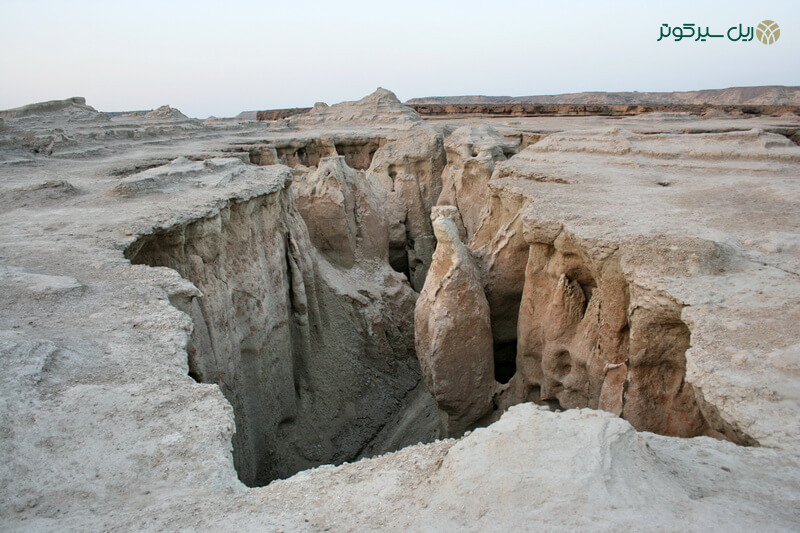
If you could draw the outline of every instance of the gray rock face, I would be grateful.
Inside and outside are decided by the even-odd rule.
[[[132,262],[172,268],[201,291],[194,298],[174,300],[192,318],[194,329],[188,350],[190,375],[200,382],[217,383],[234,408],[237,429],[233,437],[234,463],[241,479],[249,485],[260,485],[322,463],[339,463],[358,458],[367,446],[377,453],[388,451],[375,442],[386,420],[402,416],[403,399],[420,381],[413,346],[413,328],[410,322],[415,299],[413,291],[385,264],[386,249],[367,241],[364,246],[385,263],[365,266],[355,277],[338,271],[334,265],[353,267],[357,258],[362,266],[361,236],[355,236],[358,227],[378,229],[379,216],[372,210],[370,220],[364,212],[371,208],[362,194],[355,190],[354,171],[343,166],[343,158],[330,158],[298,190],[303,208],[298,212],[292,191],[285,188],[244,202],[228,204],[214,216],[172,226],[141,238],[127,250]],[[429,440],[435,436],[435,426],[421,424],[404,438]],[[326,222],[312,228],[311,238],[299,212],[312,213]],[[314,252],[314,243],[331,264]],[[402,447],[407,441],[400,437],[393,445]],[[304,194],[310,189],[317,189],[313,197]],[[289,184],[288,168],[282,178]]]
[[[343,155],[321,159],[317,169],[307,173],[297,173],[293,188],[298,198],[298,208],[306,223],[313,244],[330,262],[345,268],[352,268],[357,260],[376,260],[385,264],[388,259],[388,226],[382,214],[380,202],[363,172],[355,170],[347,165]]]

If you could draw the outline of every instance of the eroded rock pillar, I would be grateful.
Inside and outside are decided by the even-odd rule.
[[[496,384],[493,365],[493,346],[489,307],[480,279],[478,267],[471,253],[461,241],[456,223],[457,209],[451,206],[439,206],[432,209],[433,229],[438,242],[426,280],[415,308],[416,350],[426,384],[434,396],[440,410],[445,434],[452,436],[459,435],[490,411]]]

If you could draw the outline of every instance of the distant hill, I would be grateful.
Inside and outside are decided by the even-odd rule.
[[[414,98],[404,102],[409,105],[432,104],[718,104],[783,105],[800,105],[800,86],[776,86],[737,87],[680,92],[587,92],[550,95],[520,96],[520,97],[475,95]]]
[[[247,120],[256,120],[257,118],[257,112],[259,111],[244,111],[235,116],[236,119]]]

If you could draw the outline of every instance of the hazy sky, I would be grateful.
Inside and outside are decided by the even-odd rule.
[[[423,1],[224,1],[68,1],[0,0],[0,109],[71,96],[84,96],[93,107],[105,111],[150,109],[167,103],[193,117],[232,116],[243,110],[309,106],[316,101],[334,102],[357,99],[382,86],[394,91],[402,100],[418,96],[477,94],[514,96],[586,91],[665,91],[767,84],[800,85],[800,2],[796,0],[700,1],[597,1],[551,0],[546,2],[493,0]],[[758,42],[736,43],[723,39],[657,42],[660,24],[696,23],[718,34],[739,23],[754,26],[763,19],[774,19],[781,27],[780,40],[769,47]]]

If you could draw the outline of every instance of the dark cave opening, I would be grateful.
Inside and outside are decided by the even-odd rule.
[[[516,372],[517,346],[517,339],[508,341],[495,343],[494,348],[494,366],[495,380],[502,384],[508,383]]]

